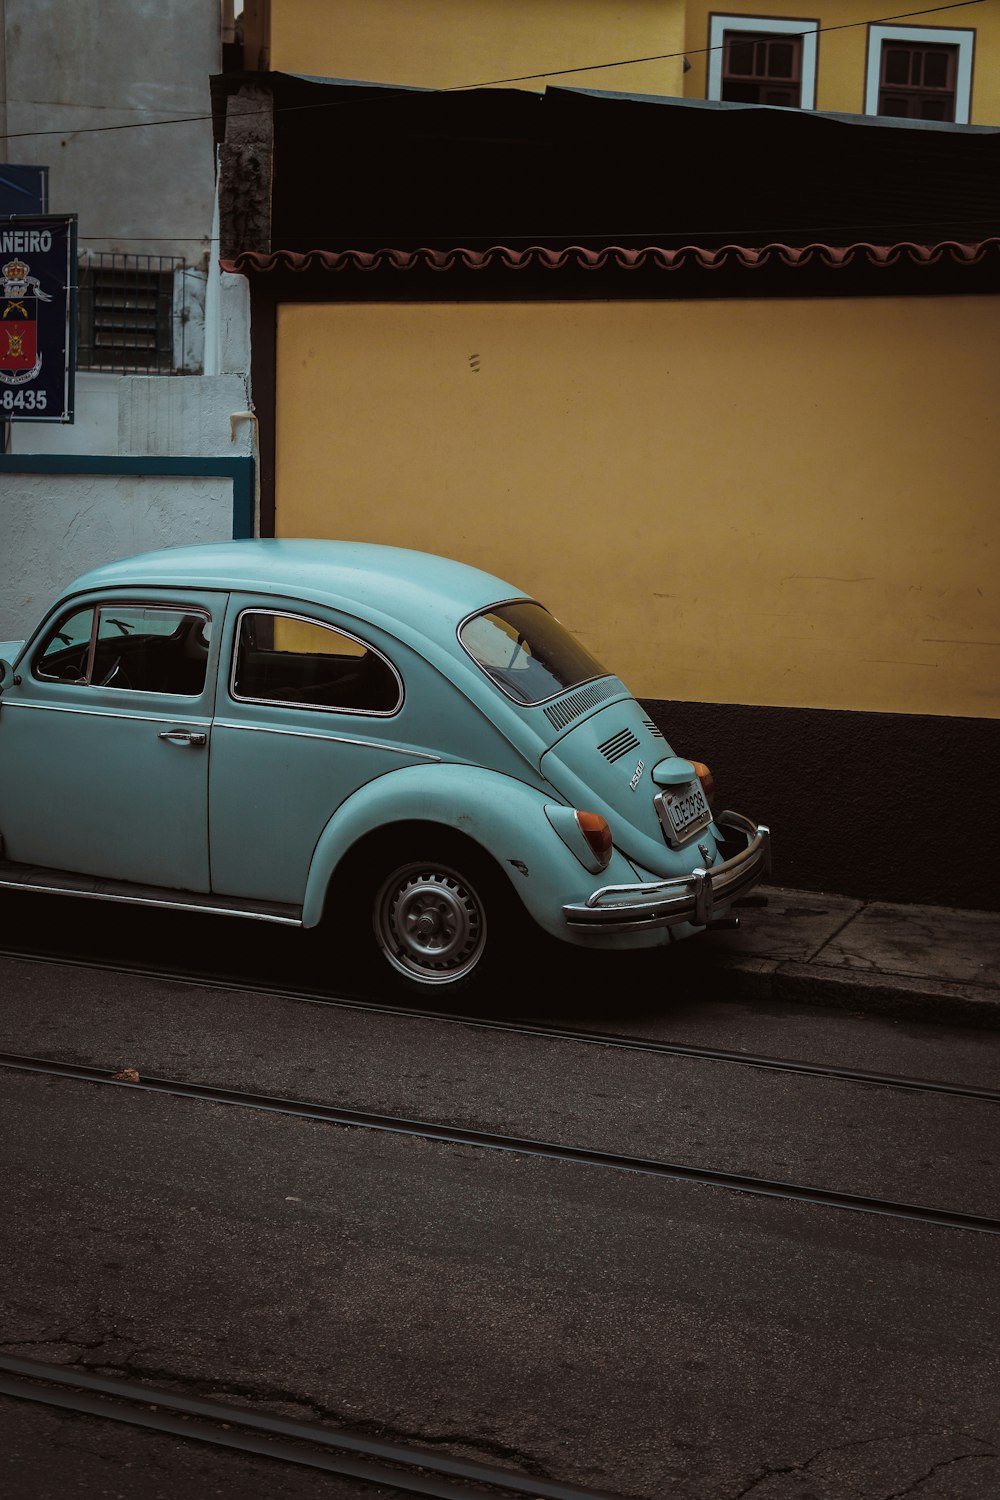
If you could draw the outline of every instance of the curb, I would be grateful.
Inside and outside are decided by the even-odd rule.
[[[714,960],[713,969],[732,986],[740,997],[761,1002],[815,1004],[924,1022],[935,1022],[987,1029],[1000,1029],[1000,991],[988,986],[952,983],[919,976],[891,974],[806,962],[719,954]]]

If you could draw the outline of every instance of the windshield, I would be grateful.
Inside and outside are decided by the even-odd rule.
[[[516,602],[496,606],[466,621],[460,631],[460,640],[471,657],[505,692],[521,704],[536,704],[580,683],[607,675],[606,669],[542,606],[533,602]]]

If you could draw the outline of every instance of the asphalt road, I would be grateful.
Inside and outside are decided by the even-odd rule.
[[[0,1075],[2,1351],[104,1371],[288,1416],[329,1422],[643,1500],[900,1500],[969,1500],[1000,1494],[1000,1238],[578,1165],[426,1141],[4,1070]],[[532,1136],[999,1216],[1000,1105],[479,1028],[415,1015],[389,1016],[109,971],[0,959],[0,1049]],[[393,1492],[0,1398],[0,1492],[9,1500],[242,1497],[372,1497]],[[997,1087],[1000,1037],[811,1011],[752,1010],[691,988],[670,998],[608,988],[607,972],[594,973],[578,1007],[588,1026]],[[508,998],[509,1010],[568,1019],[568,997],[551,1002],[552,985]]]

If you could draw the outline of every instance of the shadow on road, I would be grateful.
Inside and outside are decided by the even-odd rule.
[[[0,947],[44,960],[134,968],[240,988],[285,989],[325,996],[480,1018],[613,1030],[631,1028],[647,1017],[662,1017],[667,1010],[678,1017],[708,999],[720,980],[705,959],[698,939],[643,953],[586,952],[553,940],[533,942],[522,952],[510,955],[504,974],[472,993],[406,995],[384,980],[365,954],[351,950],[351,935],[336,940],[326,929],[301,930],[229,917],[130,906],[111,902],[6,892],[0,895]]]

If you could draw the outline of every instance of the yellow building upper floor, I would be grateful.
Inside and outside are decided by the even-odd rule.
[[[443,89],[502,84],[535,88],[559,81],[582,87],[677,96],[683,94],[685,23],[683,0],[337,0],[246,0],[247,67],[269,66],[274,70],[374,82]],[[269,46],[269,56],[263,61],[253,39]],[[617,60],[645,56],[650,60],[614,66]]]
[[[974,0],[958,5],[899,7],[874,0],[840,0],[806,11],[793,0],[768,0],[765,6],[713,4],[708,0],[691,0],[686,6],[685,47],[689,65],[684,88],[685,97],[897,118],[965,124],[1000,124],[1000,5],[993,0]]]
[[[1000,125],[1000,0],[974,0],[933,9],[915,4],[911,15],[874,0],[829,0],[806,11],[794,0],[767,0],[763,6],[707,0],[337,0],[245,0],[246,68],[436,89],[500,85],[539,89],[551,84],[619,92],[781,106],[862,115]]]

